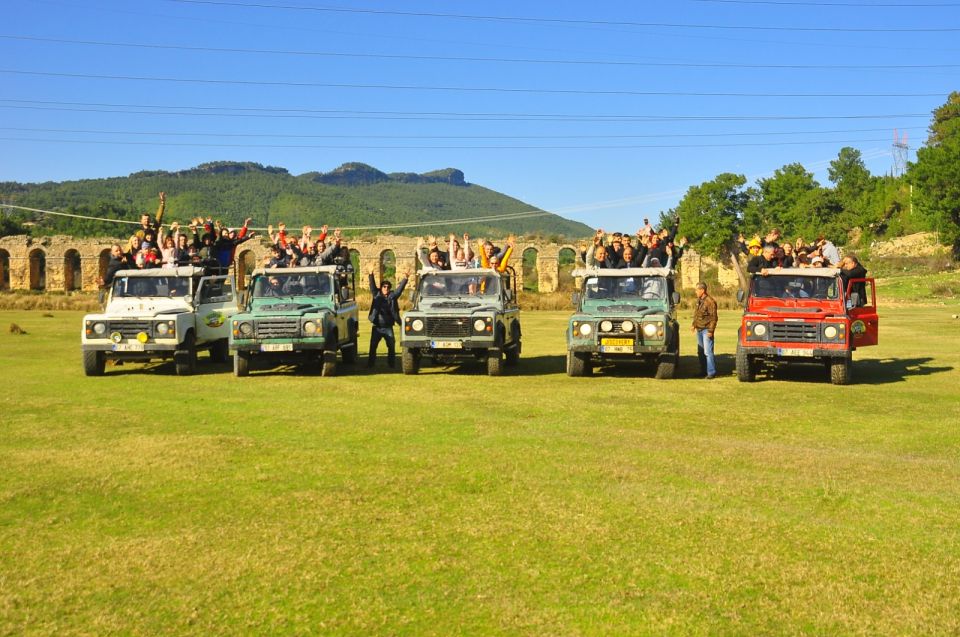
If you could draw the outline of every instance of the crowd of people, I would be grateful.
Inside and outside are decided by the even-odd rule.
[[[679,222],[679,216],[671,226],[655,230],[648,219],[644,219],[644,226],[637,231],[635,245],[629,233],[614,232],[608,235],[603,229],[598,229],[593,239],[592,245],[581,244],[580,251],[581,259],[587,267],[616,269],[637,267],[672,268],[679,260],[688,242],[685,236],[676,239]]]

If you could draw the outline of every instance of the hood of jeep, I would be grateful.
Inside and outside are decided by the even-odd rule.
[[[111,301],[101,316],[106,319],[139,318],[152,318],[193,312],[193,308],[182,301],[170,299],[123,299]]]
[[[244,314],[252,319],[267,318],[294,317],[301,317],[310,314],[315,314],[326,311],[332,311],[332,308],[326,304],[319,304],[288,301],[257,305]]]

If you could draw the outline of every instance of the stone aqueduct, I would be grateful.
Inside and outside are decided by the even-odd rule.
[[[114,239],[80,239],[68,236],[34,237],[20,235],[0,238],[0,290],[23,290],[69,292],[79,291],[88,292],[98,290],[98,281],[109,260],[110,245],[121,241]],[[347,244],[358,258],[361,272],[368,272],[372,264],[382,272],[386,260],[393,257],[397,272],[416,271],[418,265],[415,253],[416,240],[410,237],[382,236],[373,241],[355,240]],[[520,240],[512,260],[516,267],[525,261],[520,257],[532,249],[536,254],[535,263],[539,292],[556,292],[561,282],[561,252],[568,263],[574,259],[580,264],[578,245]],[[267,244],[255,239],[239,247],[236,257],[242,271],[248,271],[262,262],[269,249]],[[701,258],[689,249],[683,257],[680,269],[681,287],[691,289],[700,278]],[[735,286],[737,281],[721,269],[721,284]]]

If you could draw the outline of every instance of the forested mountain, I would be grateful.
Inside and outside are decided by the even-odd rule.
[[[75,213],[103,218],[138,219],[141,213],[156,211],[158,191],[167,192],[167,219],[183,221],[195,216],[211,216],[237,226],[247,217],[252,217],[254,226],[263,227],[283,221],[292,227],[327,224],[333,227],[358,227],[424,223],[429,225],[390,229],[393,234],[438,234],[470,232],[474,236],[507,234],[578,237],[586,237],[593,233],[588,226],[551,214],[467,223],[453,221],[448,225],[431,225],[434,221],[482,218],[539,211],[533,206],[481,186],[466,182],[462,172],[453,168],[424,173],[384,173],[366,164],[348,163],[328,173],[311,172],[295,176],[284,169],[250,162],[211,162],[181,172],[143,171],[124,177],[32,184],[0,182],[0,202],[26,207]],[[68,234],[78,236],[113,236],[121,234],[119,225],[17,211],[0,228],[0,234],[15,232],[23,221],[33,234]]]

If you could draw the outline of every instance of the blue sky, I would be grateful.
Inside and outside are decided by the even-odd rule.
[[[676,204],[687,188],[727,171],[744,174],[752,181],[788,163],[801,162],[827,184],[826,165],[844,145],[858,148],[875,175],[891,171],[893,131],[907,132],[912,150],[924,141],[930,112],[960,87],[960,3],[931,0],[924,2],[677,0],[670,2],[486,2],[267,0],[139,0],[135,2],[34,0],[0,2],[0,181],[47,181],[124,175],[141,170],[178,170],[211,160],[253,161],[288,168],[291,172],[328,171],[347,161],[362,161],[387,172],[461,168],[470,180],[595,227],[632,229]]]

